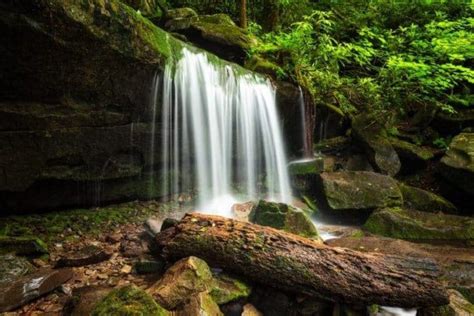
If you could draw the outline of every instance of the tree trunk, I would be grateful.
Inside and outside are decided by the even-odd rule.
[[[158,243],[162,246],[164,255],[169,258],[174,259],[190,256],[196,256],[205,260],[210,264],[247,277],[260,283],[284,290],[301,293],[331,301],[353,304],[375,304],[404,307],[415,307],[444,305],[448,303],[446,292],[436,280],[436,265],[430,260],[364,253],[342,248],[330,247],[318,242],[270,228],[216,216],[211,216],[194,213],[188,214],[175,226],[164,231],[157,236]]]
[[[244,29],[247,29],[248,24],[247,17],[247,0],[241,0],[240,11],[240,27]]]

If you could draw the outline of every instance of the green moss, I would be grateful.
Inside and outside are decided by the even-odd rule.
[[[132,285],[111,291],[102,301],[97,304],[92,313],[95,316],[117,315],[130,316],[142,316],[140,315],[161,316],[170,315],[170,313],[157,304],[151,296],[146,292]]]
[[[456,216],[439,213],[435,214],[409,210],[410,211],[399,208],[386,208],[378,210],[371,215],[363,227],[368,231],[372,233],[389,237],[410,240],[442,240],[461,241],[465,242],[474,240],[474,219],[467,217]]]
[[[400,182],[399,187],[402,193],[404,202],[404,206],[411,209],[415,209],[420,211],[433,212],[441,211],[451,213],[457,211],[456,207],[451,203],[442,197],[430,192],[414,187],[401,183]]]
[[[274,63],[266,59],[257,56],[253,56],[252,58],[245,63],[245,68],[246,68],[252,71],[271,76],[271,77],[276,78],[282,79],[284,76],[284,71],[281,67]]]
[[[245,298],[249,296],[251,292],[251,287],[242,281],[224,274],[218,274],[220,275],[214,276],[214,280],[212,289],[209,294],[216,303],[220,305],[242,298]]]
[[[395,138],[390,138],[389,140],[391,145],[392,145],[400,156],[408,158],[413,160],[416,159],[426,161],[433,159],[434,157],[433,151],[428,148],[420,146]]]
[[[13,252],[20,255],[39,255],[48,254],[48,247],[41,239],[33,237],[16,237],[0,236],[0,253],[4,253]]]

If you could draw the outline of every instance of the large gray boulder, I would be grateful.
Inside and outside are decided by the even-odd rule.
[[[329,207],[334,210],[363,210],[395,206],[401,206],[403,202],[402,194],[395,180],[391,177],[376,173],[363,171],[350,171],[346,172],[327,172],[320,175],[324,197]]]
[[[360,114],[352,120],[352,130],[354,139],[360,143],[364,149],[371,163],[376,170],[388,175],[393,176],[399,172],[401,167],[401,163],[397,153],[387,137],[387,134],[382,123],[379,118],[363,114]]]
[[[445,155],[441,160],[441,173],[446,179],[448,181],[454,185],[460,190],[474,197],[474,133],[464,132],[453,138]]]

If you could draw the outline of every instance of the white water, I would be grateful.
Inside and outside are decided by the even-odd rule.
[[[230,216],[230,208],[235,202],[262,197],[276,201],[291,202],[291,194],[284,145],[275,100],[275,90],[270,81],[262,77],[245,71],[237,66],[210,61],[206,53],[197,53],[185,48],[181,57],[174,66],[166,67],[163,80],[162,141],[164,181],[162,190],[164,195],[171,195],[197,189],[199,210]],[[153,95],[156,99],[158,86],[155,79]],[[236,198],[236,184],[241,199]],[[153,138],[151,150],[153,155],[155,142]],[[156,116],[156,108],[152,115]]]

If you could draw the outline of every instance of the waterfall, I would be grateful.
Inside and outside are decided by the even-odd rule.
[[[212,55],[183,48],[178,62],[165,68],[162,83],[162,105],[161,122],[162,136],[161,143],[163,162],[162,168],[164,176],[162,192],[165,196],[197,189],[199,210],[228,215],[231,205],[238,200],[247,200],[262,197],[277,201],[290,202],[291,196],[284,144],[275,102],[275,90],[270,81],[263,77],[249,72],[237,66],[217,60]]]

